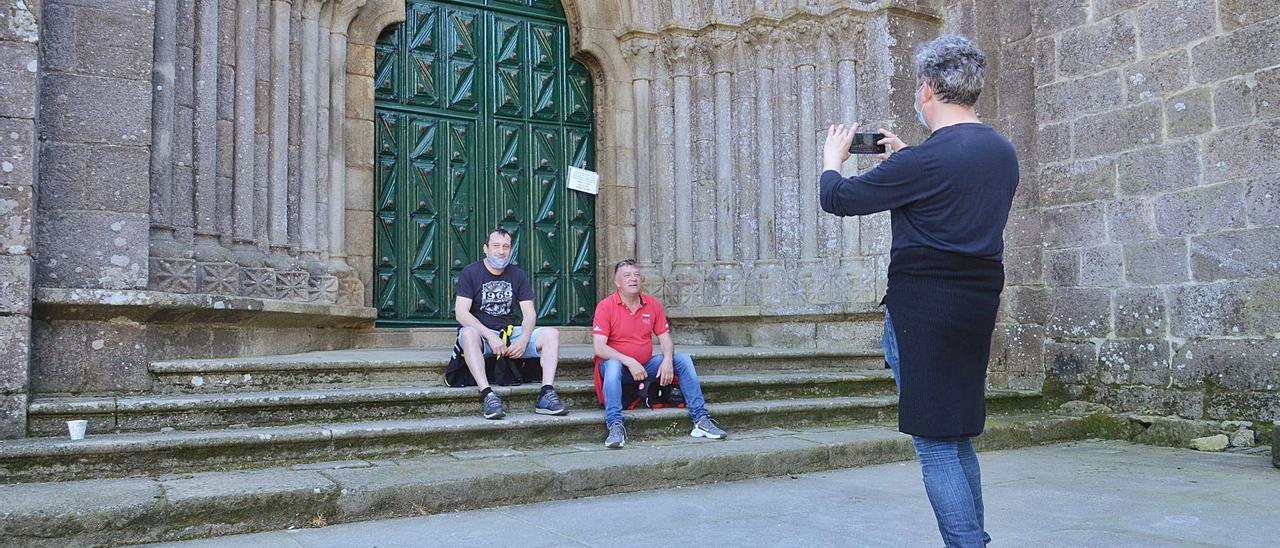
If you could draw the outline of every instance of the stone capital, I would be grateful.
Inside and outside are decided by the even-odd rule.
[[[622,52],[631,64],[633,74],[635,79],[650,80],[654,78],[655,64],[658,60],[656,54],[659,45],[656,39],[649,38],[634,38],[622,44]]]
[[[761,66],[771,67],[773,62],[773,55],[778,39],[779,30],[776,26],[762,23],[756,23],[748,27],[745,32],[738,34],[745,47],[756,55]]]
[[[697,42],[693,37],[685,35],[671,35],[663,40],[664,52],[672,66],[673,75],[687,77],[692,75],[696,53],[699,46]]]
[[[301,0],[302,4],[302,11],[301,15],[304,20],[318,20],[320,17],[321,11],[330,0]]]
[[[784,30],[786,40],[795,56],[797,66],[815,65],[822,38],[818,23],[808,20],[801,20],[791,25]]]
[[[702,40],[710,57],[713,72],[732,72],[737,43],[736,33],[722,30],[718,30],[705,35]]]
[[[832,56],[836,61],[853,61],[864,57],[864,47],[865,39],[863,18],[850,13],[842,13],[825,21],[822,28],[830,39]]]

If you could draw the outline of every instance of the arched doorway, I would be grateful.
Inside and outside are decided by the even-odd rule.
[[[480,257],[482,240],[492,227],[502,227],[515,235],[515,262],[529,273],[534,286],[540,325],[586,325],[595,305],[595,197],[565,188],[567,165],[595,170],[591,79],[585,67],[568,56],[569,37],[563,9],[556,0],[408,0],[404,23],[381,34],[375,48],[374,305],[379,311],[380,325],[403,326],[453,323],[453,293],[459,271]]]

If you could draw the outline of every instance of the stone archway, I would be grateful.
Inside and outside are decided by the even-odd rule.
[[[631,179],[634,142],[630,131],[631,103],[629,85],[630,73],[617,40],[621,18],[617,8],[596,0],[561,0],[569,25],[570,55],[588,68],[594,89],[596,118],[596,166],[601,178],[600,196],[597,202],[597,260],[629,255],[634,247],[634,183]],[[405,21],[405,2],[401,0],[367,0],[351,23],[348,34],[345,90],[346,98],[345,149],[346,165],[343,187],[345,196],[344,234],[347,264],[356,272],[364,287],[363,305],[372,306],[373,195],[374,189],[374,45],[379,35],[389,26]],[[606,269],[597,269],[597,287],[608,287]]]

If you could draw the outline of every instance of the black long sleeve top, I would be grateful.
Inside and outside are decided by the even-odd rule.
[[[1018,163],[1014,146],[990,126],[979,123],[963,123],[937,129],[920,145],[903,148],[866,173],[848,179],[832,169],[821,174],[820,202],[824,211],[840,216],[865,215],[887,210],[891,211],[892,253],[911,247],[926,247],[968,256],[1000,261],[1003,257],[1003,234],[1019,179]]]

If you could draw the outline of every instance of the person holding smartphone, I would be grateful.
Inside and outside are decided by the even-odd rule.
[[[919,47],[914,59],[917,82],[914,104],[916,119],[931,132],[923,144],[908,146],[892,132],[881,130],[885,137],[876,143],[893,147],[893,154],[879,154],[883,161],[865,174],[845,178],[839,171],[848,156],[857,127],[830,126],[824,149],[824,170],[819,183],[822,210],[842,217],[890,211],[892,240],[885,305],[884,352],[899,389],[899,430],[913,436],[926,490],[946,546],[981,547],[991,540],[985,529],[980,469],[971,438],[983,432],[985,417],[985,375],[1003,282],[1003,234],[1019,179],[1016,151],[1009,141],[979,120],[974,108],[982,88],[986,59],[979,47],[959,35],[944,35]]]

